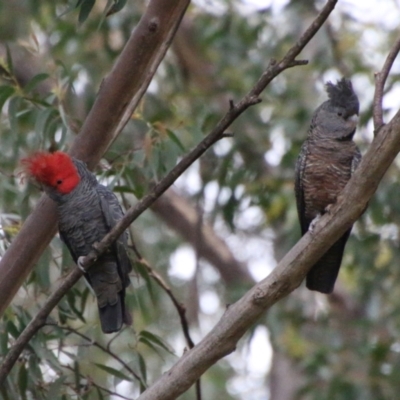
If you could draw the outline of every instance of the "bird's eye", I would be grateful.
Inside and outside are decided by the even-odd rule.
[[[57,185],[60,185],[64,182],[61,180],[57,180],[56,184],[57,182]]]
[[[337,115],[341,117],[342,115],[343,117],[343,113],[342,112],[338,112]]]

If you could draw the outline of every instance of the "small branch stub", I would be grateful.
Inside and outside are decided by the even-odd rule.
[[[306,65],[310,62],[307,60],[294,60],[293,62],[289,63],[289,67],[293,67],[298,66]]]
[[[250,105],[254,105],[258,104],[262,102],[262,99],[260,97],[256,96],[250,96],[248,100],[248,102]]]
[[[400,51],[400,36],[394,44],[391,49],[386,59],[381,71],[374,73],[375,83],[375,91],[373,103],[373,110],[374,132],[375,137],[384,125],[382,104],[385,84],[390,71],[394,62]]]
[[[155,17],[151,19],[148,25],[149,32],[154,33],[158,30],[159,26],[159,19],[156,17]]]

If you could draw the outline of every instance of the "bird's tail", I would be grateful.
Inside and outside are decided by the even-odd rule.
[[[118,301],[114,304],[107,304],[102,307],[98,306],[99,312],[99,316],[101,324],[102,331],[105,333],[111,333],[119,331],[121,328],[123,323],[130,325],[132,324],[132,316],[126,308],[124,298],[124,291],[121,291],[118,295]]]
[[[338,275],[346,243],[350,234],[350,229],[331,247],[311,269],[306,278],[306,287],[310,290],[318,291],[325,294],[328,294],[332,292]]]
[[[118,270],[118,266],[111,253],[108,253],[95,262],[97,263],[89,269],[86,276],[96,295],[98,305],[101,327],[104,333],[111,333],[119,331],[124,323],[130,325],[132,322],[132,318],[126,309],[125,304],[125,286],[127,285],[122,283]]]

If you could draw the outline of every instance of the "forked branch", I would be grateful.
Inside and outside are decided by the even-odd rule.
[[[388,76],[394,62],[400,50],[400,36],[392,47],[390,51],[380,72],[375,73],[375,91],[373,103],[373,111],[374,133],[376,135],[384,124],[383,117],[383,104],[382,106],[385,84]]]

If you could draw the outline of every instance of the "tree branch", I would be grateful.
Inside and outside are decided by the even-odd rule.
[[[174,295],[171,289],[164,280],[161,275],[156,272],[149,264],[146,259],[140,258],[139,261],[147,270],[149,274],[156,282],[166,293],[171,300],[175,307],[178,313],[180,320],[182,328],[183,333],[188,346],[188,348],[194,348],[194,343],[190,336],[189,330],[189,326],[185,316],[186,310],[183,304],[178,301]]]
[[[195,248],[199,255],[207,260],[216,267],[224,280],[228,285],[235,282],[250,283],[255,283],[244,265],[239,262],[234,256],[224,240],[218,236],[211,225],[204,220],[200,228],[197,226],[199,217],[194,207],[184,198],[171,188],[152,205],[152,211],[161,217],[170,227],[176,231]],[[201,231],[201,241],[198,240],[199,232],[199,228]]]
[[[80,133],[73,142],[70,153],[74,156],[87,162],[91,169],[98,162],[108,147],[120,132],[134,109],[145,92],[159,64],[163,58],[169,46],[182,17],[190,0],[151,0],[144,14],[132,34],[120,56],[109,75],[104,79],[92,108],[84,124]],[[47,197],[43,196],[37,205],[33,213],[28,217],[18,235],[0,261],[0,317],[56,232],[56,212],[54,203]]]
[[[375,192],[382,177],[400,150],[400,110],[388,125],[383,127],[379,135],[374,140],[355,173],[343,191],[334,207],[318,221],[312,234],[307,233],[300,240],[282,260],[269,276],[256,285],[237,302],[229,306],[221,319],[208,335],[192,349],[185,353],[177,363],[154,384],[141,395],[137,400],[173,400],[188,389],[210,366],[223,357],[234,351],[239,340],[244,334],[268,308],[287,295],[299,286],[310,268],[333,243],[354,223],[364,210],[369,200]]]
[[[388,75],[392,67],[393,63],[397,56],[400,50],[400,36],[392,47],[390,51],[380,72],[375,73],[375,92],[373,102],[373,113],[374,131],[374,135],[378,135],[377,134],[384,123],[383,118],[382,99],[383,101],[384,88]]]
[[[188,321],[186,317],[186,309],[184,305],[177,300],[171,289],[160,274],[151,266],[145,258],[143,258],[133,241],[133,234],[132,225],[130,225],[129,230],[132,242],[132,248],[139,262],[146,268],[148,272],[150,277],[154,279],[157,284],[163,289],[171,300],[176,309],[179,316],[180,321],[182,329],[188,348],[190,349],[194,347],[194,343],[190,335],[189,329],[189,325]],[[201,381],[199,377],[195,384],[196,396],[196,400],[201,400]],[[124,194],[121,194],[123,202],[125,208],[129,208]]]
[[[188,322],[186,318],[186,309],[184,305],[177,300],[171,289],[164,280],[161,275],[156,272],[149,264],[146,260],[141,257],[139,261],[144,265],[147,270],[149,274],[166,293],[169,297],[174,305],[177,311],[179,316],[182,329],[185,339],[189,349],[194,348],[194,343],[190,335]],[[200,377],[195,381],[196,387],[196,400],[201,400],[201,390]]]
[[[98,384],[92,380],[87,378],[83,374],[79,373],[79,376],[83,378],[88,380],[88,386],[93,386],[105,392],[109,395],[115,396],[126,400],[131,400],[131,398],[122,395],[112,391],[107,388],[102,386]],[[72,367],[70,365],[66,365],[60,364],[60,366],[71,371],[72,373],[76,374],[76,370]]]
[[[294,46],[292,46],[282,60],[278,62],[272,60],[268,69],[264,73],[249,94],[253,96],[258,96],[277,74],[288,68],[298,65],[303,65],[308,62],[304,60],[294,60],[298,55],[318,31],[326,20],[335,7],[337,0],[328,0],[326,4],[316,18],[299,39]]]
[[[43,325],[49,326],[56,327],[67,331],[80,337],[94,346],[98,348],[121,364],[128,372],[144,386],[146,386],[141,377],[123,360],[119,356],[112,352],[109,348],[102,345],[98,342],[90,338],[73,328],[52,323],[46,323]]]
[[[291,48],[280,62],[271,61],[266,70],[251,91],[240,100],[236,105],[232,103],[224,117],[217,123],[216,127],[163,178],[154,188],[135,205],[128,210],[125,215],[103,239],[100,243],[96,244],[93,249],[82,261],[82,266],[87,270],[95,261],[128,227],[139,215],[153,204],[175,181],[179,176],[211,146],[222,137],[225,131],[235,119],[241,115],[246,109],[260,101],[258,96],[272,80],[284,70],[291,67],[299,53],[320,28],[336,4],[337,0],[329,0],[317,17],[295,45]],[[46,318],[62,297],[84,273],[76,266],[61,283],[48,299],[37,315],[32,319],[5,358],[3,364],[0,368],[0,385],[4,380],[25,346],[36,332],[45,322]],[[202,372],[190,383],[189,388],[207,368],[221,357],[216,357],[211,364],[200,364],[197,369]],[[217,350],[217,354],[221,354],[219,350],[226,351],[226,347],[222,346]],[[300,285],[300,281],[291,290]],[[322,255],[323,251],[319,251],[318,256]],[[208,366],[203,370],[204,365]],[[316,261],[316,257],[311,261]],[[285,295],[291,292],[287,291]],[[329,248],[328,244],[325,249]]]
[[[54,292],[49,296],[37,315],[33,318],[20,335],[4,358],[3,362],[0,367],[0,386],[1,386],[26,345],[31,339],[36,332],[46,324],[46,320],[51,311],[58,303],[64,295],[79,279],[84,274],[77,266],[65,277]]]
[[[131,249],[133,250],[138,260],[146,269],[150,277],[158,284],[160,288],[164,290],[174,305],[177,311],[180,318],[183,333],[187,344],[189,348],[194,347],[194,343],[190,336],[189,330],[189,326],[188,322],[186,318],[186,310],[183,304],[179,302],[168,285],[163,278],[149,263],[141,254],[133,242],[133,233],[131,228],[129,231],[132,241]],[[122,193],[122,197],[125,208],[126,208],[127,202],[124,195]]]

